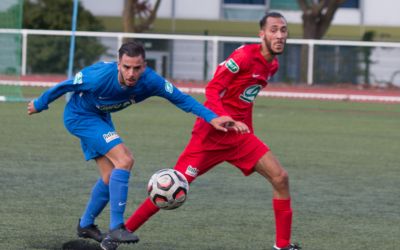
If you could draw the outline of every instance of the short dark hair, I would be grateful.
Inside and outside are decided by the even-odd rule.
[[[140,42],[134,41],[130,41],[123,44],[122,45],[119,50],[119,59],[121,59],[124,54],[125,54],[130,57],[133,57],[142,56],[144,60],[145,58],[145,51],[143,46]]]
[[[286,21],[285,17],[281,14],[277,12],[271,12],[267,13],[263,16],[259,22],[260,28],[261,29],[263,29],[265,27],[267,20],[269,17],[278,18],[282,18]]]

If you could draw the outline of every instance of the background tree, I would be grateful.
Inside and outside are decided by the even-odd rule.
[[[27,54],[28,62],[28,72],[33,73],[60,73],[65,74],[68,68],[70,37],[58,36],[31,36],[28,41],[29,43]],[[72,25],[73,0],[24,0],[24,9],[23,28],[30,29],[63,30],[70,30]],[[76,41],[74,61],[74,71],[89,65],[98,60],[103,53],[107,50],[96,38],[90,37],[77,37]],[[77,30],[92,31],[102,31],[105,29],[102,23],[97,19],[79,3],[78,9]]]
[[[302,11],[303,29],[303,39],[322,39],[326,33],[330,26],[336,12],[340,5],[346,1],[344,0],[298,0],[298,3]],[[307,82],[307,68],[308,46],[303,45],[301,49],[301,82]]]
[[[302,15],[303,23],[303,39],[321,39],[326,33],[331,24],[335,13],[341,4],[345,2],[345,0],[298,0],[298,3],[303,13]]]
[[[157,0],[152,7],[148,0],[124,0],[123,19],[123,28],[124,32],[131,33],[140,33],[144,31],[149,30],[156,17],[157,12],[161,1]]]

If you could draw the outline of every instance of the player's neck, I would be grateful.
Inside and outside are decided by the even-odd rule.
[[[265,44],[261,44],[260,52],[261,54],[267,62],[272,62],[275,57],[275,55],[271,54],[267,47],[266,48]]]

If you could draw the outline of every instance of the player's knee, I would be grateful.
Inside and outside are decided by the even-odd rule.
[[[274,179],[273,177],[272,181],[275,187],[279,187],[277,188],[282,189],[288,188],[289,184],[289,178],[288,174],[286,170],[282,170],[278,175],[274,176]]]
[[[116,168],[119,168],[127,170],[131,170],[133,168],[134,162],[134,157],[132,155],[128,154],[121,157],[118,159],[118,163],[116,164]]]

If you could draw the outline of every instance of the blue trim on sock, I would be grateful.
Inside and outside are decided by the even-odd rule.
[[[81,218],[80,222],[80,226],[83,227],[90,226],[88,225],[94,224],[95,219],[101,212],[107,204],[109,200],[109,186],[105,184],[101,178],[100,177],[93,187],[91,195],[87,204],[86,209]]]
[[[125,222],[124,221],[123,217],[126,205],[128,192],[128,184],[130,176],[130,172],[128,170],[120,169],[114,169],[111,174],[109,187],[110,193],[110,229],[112,230],[118,227]]]

